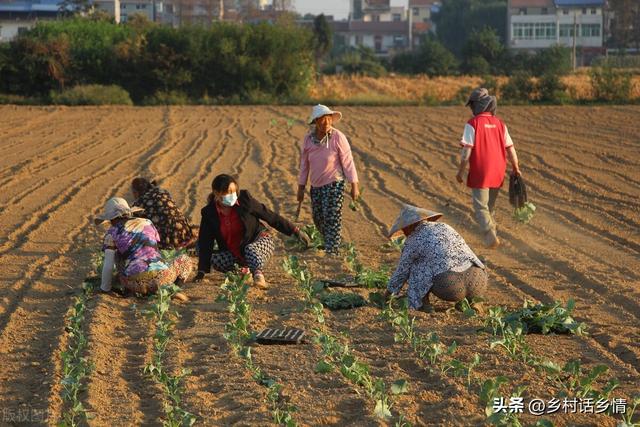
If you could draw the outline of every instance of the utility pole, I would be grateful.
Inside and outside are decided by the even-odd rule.
[[[413,41],[412,22],[412,14],[413,16],[411,5],[409,1],[408,12],[408,32],[409,50],[413,50]]]
[[[577,11],[574,11],[574,15],[573,36],[572,57],[572,64],[573,70],[575,73],[577,65],[576,50],[577,26]]]
[[[116,23],[116,24],[120,24],[121,19],[120,8],[120,0],[114,0],[114,19]]]

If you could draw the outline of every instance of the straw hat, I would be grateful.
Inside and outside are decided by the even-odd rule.
[[[113,197],[108,200],[105,204],[103,213],[99,215],[94,219],[94,223],[98,225],[106,221],[109,221],[119,217],[127,217],[132,215],[133,213],[142,211],[145,209],[138,207],[130,207],[125,199],[118,197]]]
[[[308,123],[309,125],[313,124],[316,119],[326,115],[332,115],[334,122],[338,122],[342,117],[342,113],[338,111],[334,111],[324,105],[319,104],[314,106],[311,113]]]
[[[409,205],[403,203],[400,213],[389,230],[388,237],[391,238],[404,228],[426,219],[435,221],[440,218],[443,214]]]

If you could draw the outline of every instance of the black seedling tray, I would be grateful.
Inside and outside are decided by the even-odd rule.
[[[273,344],[300,344],[303,340],[306,331],[300,329],[294,328],[277,329],[273,328],[266,328],[259,333],[256,337],[256,342],[260,344],[264,344],[268,345]]]

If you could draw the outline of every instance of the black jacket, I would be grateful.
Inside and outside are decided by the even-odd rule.
[[[244,233],[241,244],[242,253],[246,246],[256,240],[261,232],[266,229],[260,220],[264,221],[277,230],[286,235],[291,236],[295,230],[295,226],[289,221],[269,209],[263,204],[252,197],[248,191],[240,190],[238,198],[239,204],[233,207],[239,215],[244,228]],[[198,270],[207,273],[211,271],[211,257],[213,253],[213,242],[217,242],[219,250],[228,250],[220,231],[220,221],[215,203],[213,200],[201,210],[202,217],[200,226],[198,243],[199,251],[199,257]]]

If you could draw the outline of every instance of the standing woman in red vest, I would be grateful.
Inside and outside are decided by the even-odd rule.
[[[505,176],[507,156],[512,168],[512,174],[521,175],[515,148],[506,126],[495,114],[497,103],[495,96],[490,96],[488,90],[484,88],[478,88],[473,91],[466,104],[473,111],[473,117],[467,122],[460,142],[462,146],[461,159],[456,178],[459,183],[464,182],[464,173],[468,163],[469,171],[467,178],[467,186],[471,188],[474,213],[483,235],[484,244],[488,247],[495,248],[500,244],[496,230],[496,223],[494,218],[496,201]]]

